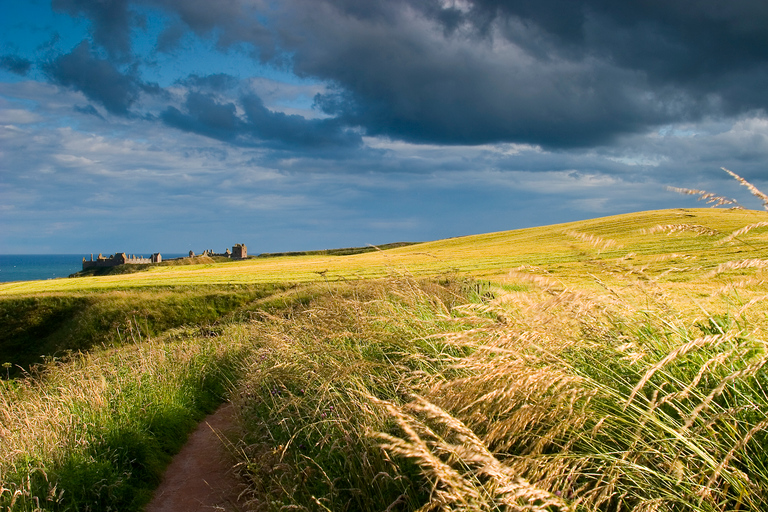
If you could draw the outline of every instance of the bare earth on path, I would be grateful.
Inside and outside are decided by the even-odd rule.
[[[238,496],[242,486],[232,471],[231,457],[227,452],[223,441],[224,435],[232,426],[234,408],[230,404],[226,404],[204,419],[190,436],[186,444],[168,466],[162,480],[145,512],[208,512],[213,511],[240,512],[244,510]]]

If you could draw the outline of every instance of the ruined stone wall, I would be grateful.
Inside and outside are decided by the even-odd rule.
[[[117,253],[108,257],[99,254],[95,260],[92,254],[90,260],[83,258],[82,266],[83,270],[93,268],[112,267],[127,264],[145,264],[158,263],[162,262],[162,257],[160,253],[154,253],[148,259],[141,256],[127,255],[124,253]],[[227,248],[224,254],[216,254],[211,250],[207,250],[202,253],[203,256],[221,256],[234,259],[247,259],[247,247],[243,244],[236,244],[231,251]],[[189,251],[189,257],[194,257],[194,251]]]
[[[237,244],[232,247],[231,251],[228,247],[224,253],[216,253],[209,249],[202,252],[201,255],[203,256],[216,257],[224,257],[232,259],[247,259],[247,247],[243,244]],[[190,251],[190,257],[194,256],[194,252]]]
[[[100,253],[96,259],[94,259],[92,254],[90,260],[83,259],[83,270],[91,268],[97,268],[112,267],[125,264],[147,264],[160,262],[162,261],[162,257],[160,253],[155,253],[149,258],[145,258],[141,256],[137,257],[134,254],[129,256],[124,253],[117,253],[109,257],[105,257]]]

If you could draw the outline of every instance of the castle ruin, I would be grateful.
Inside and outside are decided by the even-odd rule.
[[[243,244],[235,244],[232,249],[232,253],[231,257],[234,259],[247,259],[247,247]]]
[[[114,267],[120,265],[161,263],[163,261],[160,253],[154,253],[149,259],[142,256],[128,255],[126,253],[120,252],[105,258],[101,253],[95,260],[92,254],[89,261],[84,257],[82,263],[83,270],[94,268]],[[203,256],[220,256],[235,260],[243,259],[247,259],[247,248],[245,244],[235,244],[231,249],[226,249],[225,253],[215,253],[211,250],[207,250],[202,253]],[[189,251],[189,258],[196,256],[193,251]]]
[[[141,256],[137,257],[134,255],[126,255],[126,253],[121,252],[110,256],[109,258],[105,257],[100,253],[95,260],[92,254],[90,260],[83,259],[83,270],[91,268],[95,268],[112,267],[125,264],[143,264],[158,263],[162,261],[162,257],[160,253],[155,253],[149,258],[145,258]]]
[[[235,244],[230,251],[228,247],[224,253],[215,253],[211,250],[206,250],[201,253],[201,256],[207,256],[211,257],[215,256],[220,257],[226,257],[226,258],[239,260],[240,259],[247,259],[247,248],[245,244]],[[190,251],[190,257],[194,256],[193,251]]]

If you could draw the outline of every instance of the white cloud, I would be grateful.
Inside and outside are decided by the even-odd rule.
[[[70,167],[89,167],[95,164],[97,162],[84,157],[67,154],[53,154],[52,156],[54,160],[65,166]]]
[[[22,109],[6,109],[0,108],[0,124],[14,125],[23,124],[30,124],[40,122],[42,117],[30,111]]]
[[[243,194],[239,195],[224,195],[218,196],[216,200],[236,209],[271,211],[282,211],[289,210],[306,209],[312,206],[317,206],[317,202],[303,195],[295,194],[291,195],[273,194],[258,194],[250,195]]]

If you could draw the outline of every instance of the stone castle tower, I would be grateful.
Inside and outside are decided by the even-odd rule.
[[[233,246],[231,256],[234,259],[247,259],[247,248],[245,244],[237,244]]]

